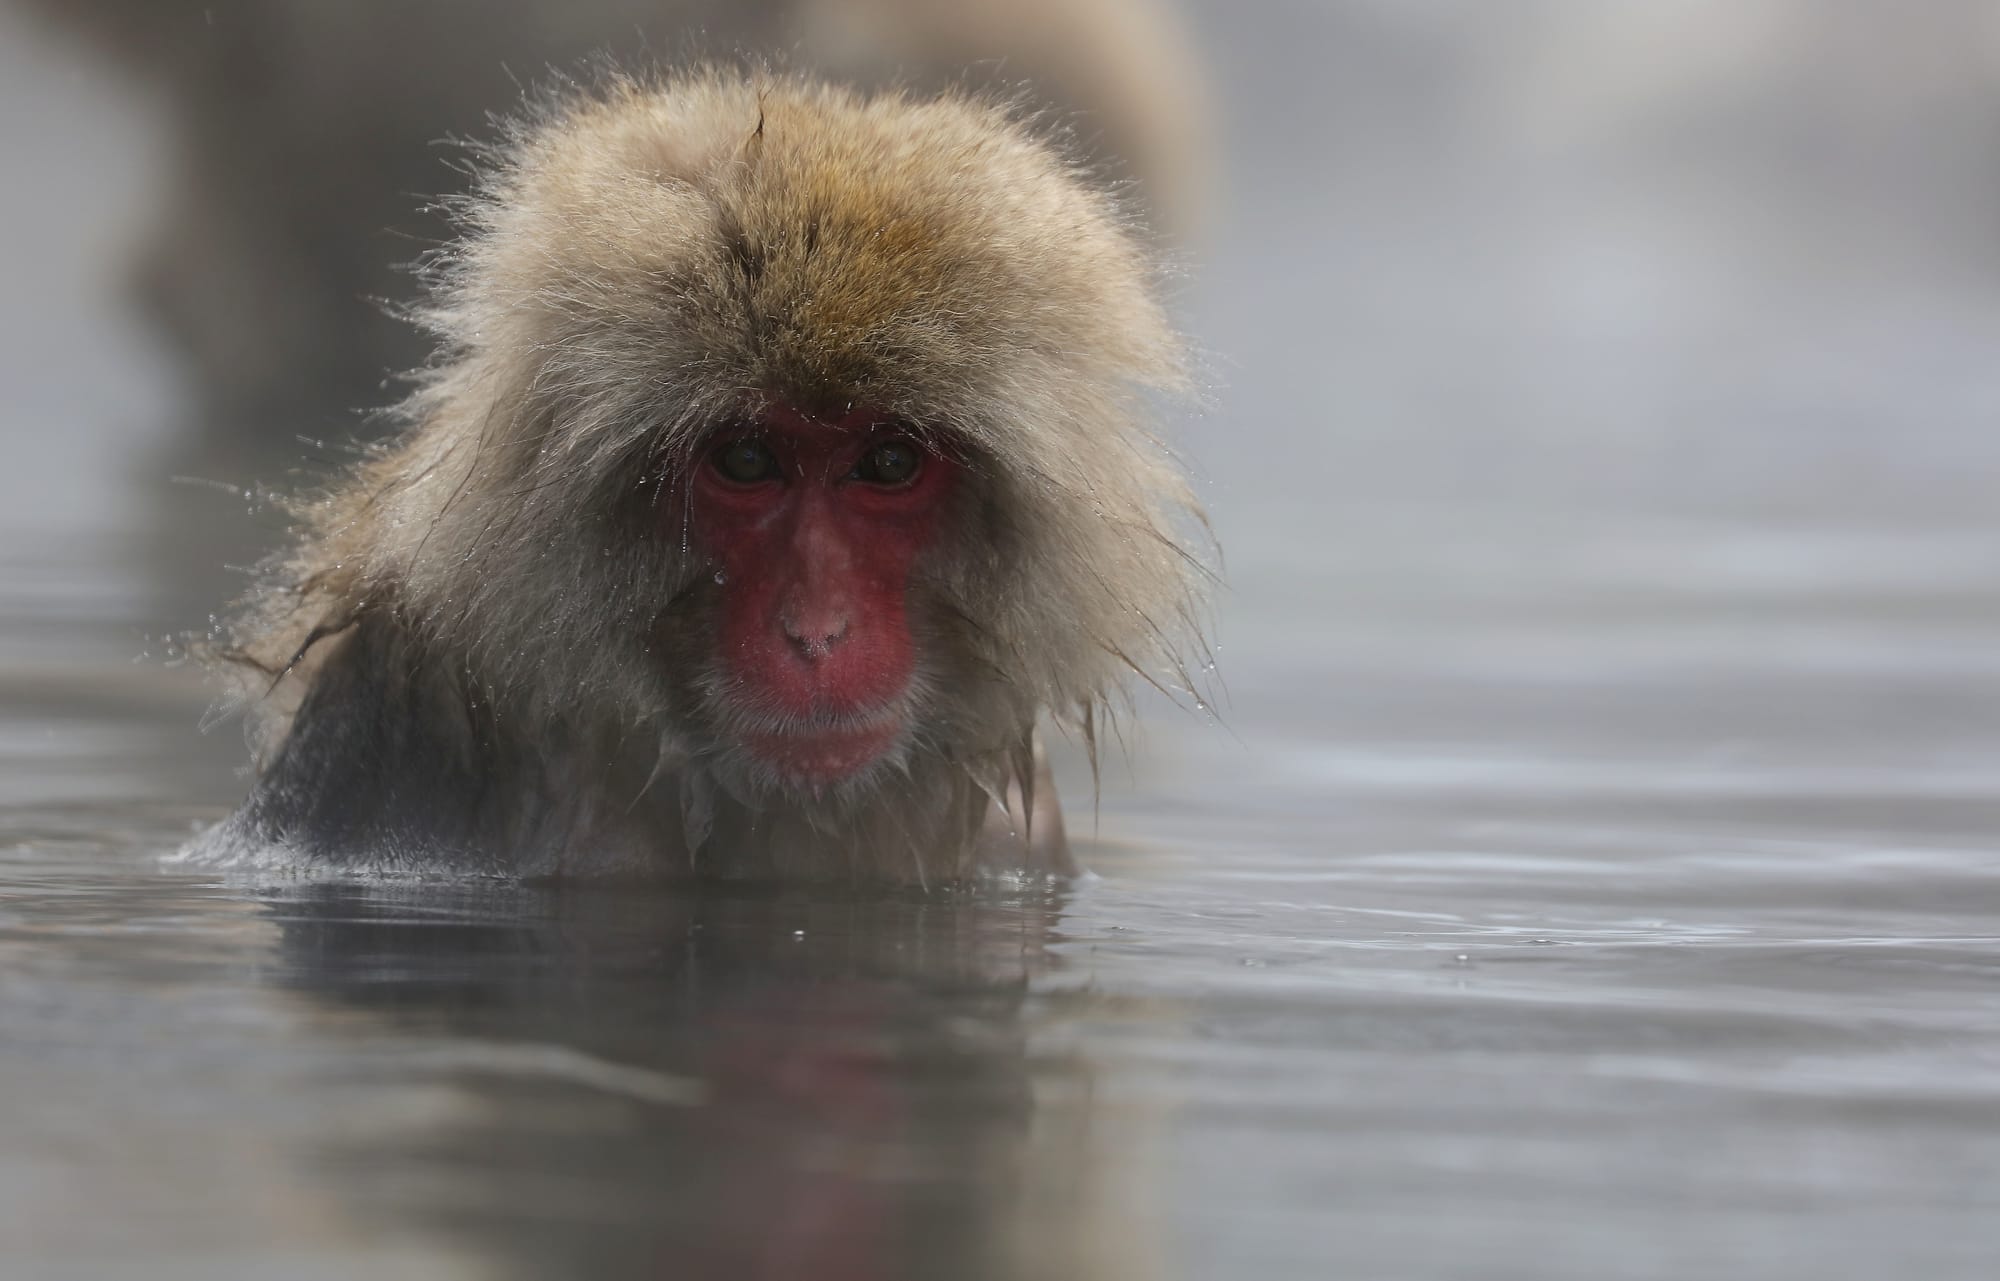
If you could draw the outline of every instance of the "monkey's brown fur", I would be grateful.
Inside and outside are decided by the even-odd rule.
[[[1154,295],[1152,265],[1107,195],[1002,106],[962,97],[863,96],[805,80],[704,71],[651,84],[626,79],[549,109],[498,148],[459,245],[438,263],[426,323],[441,355],[405,409],[409,430],[302,512],[300,536],[222,640],[246,672],[262,772],[252,798],[196,851],[228,859],[491,871],[507,875],[716,874],[952,880],[987,855],[1034,865],[1033,840],[979,838],[998,796],[1035,809],[1034,725],[1049,716],[1093,742],[1098,716],[1132,670],[1177,672],[1196,629],[1205,546],[1196,502],[1147,422],[1149,399],[1186,388],[1185,355]],[[786,795],[712,765],[727,729],[704,696],[716,568],[686,534],[683,483],[708,434],[762,395],[830,414],[861,404],[949,438],[971,463],[949,530],[909,590],[921,653],[912,741],[884,767],[819,797]]]

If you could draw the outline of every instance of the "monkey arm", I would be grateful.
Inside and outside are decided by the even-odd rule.
[[[416,870],[466,874],[522,875],[547,854],[515,843],[507,829],[521,810],[518,797],[501,794],[502,781],[529,777],[506,768],[504,757],[513,755],[490,721],[464,699],[417,644],[388,618],[369,618],[323,643],[334,648],[322,661],[285,737],[239,810],[185,851],[192,858],[235,866],[298,866],[351,871]]]

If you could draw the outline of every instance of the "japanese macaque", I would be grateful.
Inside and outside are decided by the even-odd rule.
[[[692,875],[945,883],[988,869],[1062,872],[1071,866],[1036,724],[1062,725],[1093,750],[1102,715],[1131,673],[1177,672],[1197,633],[1208,542],[1183,474],[1147,426],[1151,403],[1187,387],[1186,356],[1155,297],[1153,264],[1113,199],[1005,107],[970,96],[865,95],[799,78],[703,70],[654,84],[623,80],[548,108],[495,152],[459,244],[434,262],[432,302],[420,313],[441,351],[404,411],[408,429],[300,513],[300,536],[215,645],[246,679],[260,770],[249,799],[192,853],[233,862],[571,877]]]

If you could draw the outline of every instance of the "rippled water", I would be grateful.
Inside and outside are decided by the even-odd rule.
[[[2000,1243],[2000,803],[2000,625],[1989,540],[1665,527],[1611,543],[1511,525],[1429,540],[1374,525],[1342,543],[1405,548],[1392,575],[1373,556],[1238,585],[1240,669],[1221,727],[1152,708],[1132,780],[1112,774],[1086,883],[1032,898],[664,896],[406,884],[253,884],[162,870],[155,860],[234,793],[230,735],[198,736],[199,691],[172,669],[129,660],[142,642],[116,546],[8,559],[0,640],[0,1009],[0,1236],[11,1276],[544,1275],[1687,1277],[1989,1277]]]

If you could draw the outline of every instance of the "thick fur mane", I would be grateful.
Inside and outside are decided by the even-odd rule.
[[[433,299],[417,318],[436,336],[440,355],[405,405],[406,431],[298,511],[298,536],[218,639],[250,711],[266,783],[223,840],[236,855],[258,840],[327,851],[341,841],[430,850],[526,841],[544,852],[509,869],[561,872],[588,862],[579,845],[652,847],[689,860],[730,833],[733,796],[772,849],[810,846],[813,833],[892,852],[843,856],[848,870],[954,875],[962,850],[931,866],[904,845],[967,845],[987,796],[1030,790],[1036,718],[1072,722],[1087,740],[1126,676],[1179,673],[1198,632],[1207,540],[1179,467],[1148,426],[1151,402],[1186,390],[1186,355],[1158,304],[1155,269],[1111,198],[1004,105],[966,97],[865,96],[801,79],[703,70],[651,83],[623,77],[547,106],[495,148],[457,245],[432,261]],[[701,714],[691,697],[710,661],[660,620],[699,601],[717,570],[686,537],[683,480],[708,435],[762,395],[827,413],[865,405],[951,442],[975,477],[952,554],[923,564],[930,643],[986,676],[936,699],[946,729],[887,766],[910,777],[882,786],[940,798],[909,810],[898,840],[838,795],[796,814],[797,840],[768,836],[793,821],[773,811],[756,820],[756,779],[705,776]],[[545,795],[483,796],[495,823],[420,818],[416,801],[398,832],[363,831],[281,802],[326,751],[384,755],[361,729],[329,748],[311,720],[357,695],[435,724],[402,747],[476,779],[509,770],[543,780]],[[584,804],[569,793],[616,787],[626,794]]]

